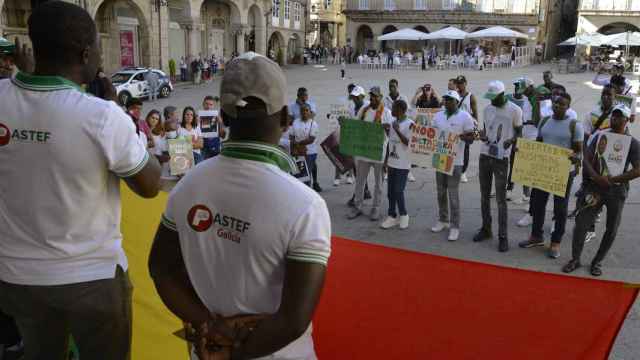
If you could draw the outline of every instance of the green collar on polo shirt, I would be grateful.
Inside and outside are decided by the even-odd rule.
[[[77,84],[69,80],[59,76],[46,76],[32,75],[21,72],[19,72],[12,78],[12,82],[17,86],[28,90],[37,91],[48,91],[67,90],[74,89],[83,92],[85,91]]]
[[[287,154],[281,149],[274,145],[261,142],[245,141],[229,141],[224,143],[224,146],[220,154],[232,158],[257,161],[272,164],[277,166],[282,170],[288,173],[296,173],[298,169],[295,162],[292,157]]]

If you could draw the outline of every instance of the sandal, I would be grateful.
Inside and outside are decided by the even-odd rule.
[[[602,275],[602,267],[600,263],[595,263],[591,265],[591,275],[595,276],[597,277]]]
[[[573,259],[565,265],[562,269],[563,272],[566,273],[570,273],[574,271],[580,267],[581,265],[579,261],[577,260],[573,260]]]

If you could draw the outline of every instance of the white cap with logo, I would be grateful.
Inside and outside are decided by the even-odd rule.
[[[503,82],[499,81],[495,80],[497,81],[492,81],[489,83],[489,87],[487,93],[485,93],[484,98],[491,100],[495,99],[496,97],[505,91],[505,86]]]
[[[272,115],[280,111],[287,105],[286,100],[287,81],[279,65],[266,57],[253,52],[247,52],[232,60],[226,65],[220,88],[220,99],[222,111],[232,117],[237,117],[237,107],[243,107],[247,104],[243,99],[250,97],[258,98],[265,103],[268,115]]]
[[[449,90],[448,92],[443,95],[443,98],[452,98],[456,100],[458,102],[460,102],[461,99],[459,94],[457,91],[453,90]]]
[[[631,111],[626,105],[622,103],[617,103],[613,108],[611,113],[613,114],[614,112],[619,111],[621,112],[624,117],[629,118],[631,115]]]

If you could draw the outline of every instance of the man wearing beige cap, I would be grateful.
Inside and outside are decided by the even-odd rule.
[[[152,248],[149,263],[150,271],[159,294],[169,309],[194,330],[189,337],[195,346],[191,359],[316,359],[311,332],[311,319],[323,287],[326,267],[330,252],[331,223],[325,200],[290,174],[295,168],[295,162],[277,146],[283,127],[288,121],[286,101],[286,80],[278,65],[264,56],[249,51],[228,63],[220,86],[222,116],[230,131],[230,138],[219,156],[201,164],[183,178],[171,193]],[[214,176],[217,180],[216,186],[206,186]]]

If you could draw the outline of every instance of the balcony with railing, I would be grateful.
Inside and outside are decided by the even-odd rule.
[[[596,12],[610,12],[614,13],[621,12],[640,12],[640,0],[582,0],[579,8],[581,11]]]
[[[540,0],[346,0],[346,11],[368,10],[381,11],[406,10],[437,11],[445,11],[475,13],[508,14],[529,15],[536,15],[538,12]],[[611,0],[614,1],[627,1],[625,0]],[[587,1],[598,1],[596,0],[584,0]]]

